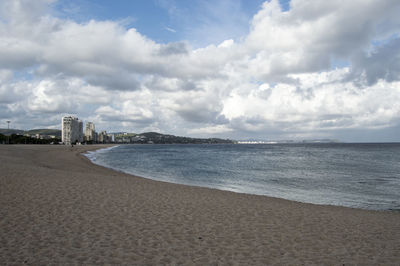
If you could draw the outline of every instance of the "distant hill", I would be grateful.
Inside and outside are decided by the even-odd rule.
[[[195,138],[185,137],[170,135],[163,134],[155,132],[146,132],[139,134],[133,134],[129,136],[125,135],[116,136],[116,142],[139,143],[143,143],[166,144],[211,144],[234,143],[234,141],[225,139],[213,138]]]
[[[26,134],[33,135],[37,134],[44,135],[54,135],[57,137],[61,137],[61,130],[55,129],[36,129],[28,130],[10,129],[0,129],[0,134],[6,135],[8,136],[14,134],[22,135]]]
[[[142,144],[146,143],[163,144],[211,144],[234,143],[236,142],[228,139],[210,138],[196,138],[177,136],[165,134],[154,132],[146,132],[141,134],[129,133],[115,133],[115,142],[120,143],[135,143]],[[38,134],[42,136],[56,136],[57,138],[61,138],[61,130],[55,129],[35,129],[29,130],[7,129],[0,129],[0,134],[7,136],[14,134],[18,135],[22,135],[29,134],[30,136]]]
[[[0,128],[0,134],[6,135],[19,134],[24,134],[25,131],[24,130],[12,129],[4,129]]]
[[[25,133],[33,135],[35,134],[46,135],[54,135],[58,137],[61,137],[61,130],[55,129],[33,129],[31,130],[25,132]]]

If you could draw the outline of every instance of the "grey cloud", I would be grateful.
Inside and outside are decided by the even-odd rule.
[[[369,55],[367,55],[364,53],[358,56],[353,58],[351,72],[348,77],[350,80],[354,79],[359,83],[363,83],[363,75],[365,75],[366,83],[370,86],[376,84],[379,79],[382,79],[388,82],[399,81],[400,79],[400,38],[391,41],[387,44],[383,46],[378,48]]]
[[[221,115],[222,105],[218,98],[208,92],[204,91],[197,91],[188,96],[182,95],[174,102],[177,107],[173,107],[173,111],[178,115],[188,122],[199,123],[203,123],[224,124],[227,122],[225,116]]]
[[[0,118],[4,118],[4,119],[12,117],[14,115],[10,110],[7,105],[7,104],[0,103]]]
[[[400,122],[390,127],[375,129],[371,129],[367,130],[364,128],[347,128],[343,129],[333,130],[329,132],[330,138],[334,138],[340,140],[350,142],[380,142],[384,141],[389,142],[399,142],[398,136],[398,132],[400,132]]]
[[[45,116],[47,117],[42,117],[42,118],[34,116],[28,118],[32,119],[32,124],[37,128],[41,128],[52,127],[56,126],[56,128],[59,128],[60,127],[61,119],[59,113],[56,113],[56,114]],[[64,114],[71,114],[71,112],[67,113]],[[23,122],[24,122],[24,120],[20,121]]]
[[[21,69],[34,66],[37,62],[37,56],[35,53],[35,48],[31,46],[32,44],[27,43],[21,44],[17,44],[18,47],[9,48],[3,46],[7,46],[6,41],[0,37],[0,68],[11,69]]]
[[[241,139],[245,140],[247,139],[270,140],[275,140],[294,139],[293,134],[297,134],[296,129],[289,131],[285,130],[289,124],[284,122],[271,121],[267,121],[259,117],[253,117],[249,119],[243,117],[241,118],[236,118],[230,121],[229,127],[233,128],[235,133],[231,138],[237,139]]]
[[[287,70],[285,70],[280,72],[276,70],[273,70],[273,72],[262,74],[256,73],[255,75],[262,81],[269,84],[277,84],[281,83],[290,84],[299,84],[298,80],[294,78],[290,77],[287,76],[288,73]]]
[[[127,114],[120,111],[111,109],[107,110],[95,110],[95,116],[91,117],[91,120],[95,122],[98,126],[98,128],[106,129],[114,132],[123,128],[128,129],[132,132],[138,132],[139,129],[143,129],[158,124],[157,117],[148,117],[144,115],[139,113],[133,114]]]
[[[101,115],[100,117],[103,122],[129,122],[135,124],[142,125],[140,126],[147,125],[154,123],[156,121],[152,118],[142,117],[130,117],[127,115],[113,114],[101,113]]]
[[[67,64],[54,66],[49,64],[43,65],[35,71],[38,76],[46,77],[50,76],[60,78],[65,77],[63,78],[73,77],[80,78],[84,80],[88,83],[94,86],[99,86],[112,91],[130,91],[139,90],[141,86],[138,80],[138,75],[134,73],[127,71],[124,69],[100,64],[98,65],[90,63],[91,64],[84,64],[76,63],[71,65]]]
[[[49,4],[55,0],[37,0],[33,1],[27,0],[18,0],[20,1],[12,0],[1,0],[5,2],[0,6],[0,14],[2,18],[9,22],[14,23],[27,23],[25,24],[33,23],[39,20],[42,15],[46,13],[49,9]]]
[[[204,123],[209,124],[220,125],[229,123],[229,121],[225,116],[220,114],[220,112],[216,110],[210,109],[210,107],[193,106],[193,107],[186,106],[184,107],[178,108],[178,109],[174,111],[187,122],[198,123]]]
[[[178,86],[179,90],[189,91],[194,90],[199,90],[200,88],[193,82],[189,80],[179,80],[179,82]]]
[[[137,81],[137,79],[128,73],[120,73],[114,76],[109,75],[99,76],[101,75],[95,76],[91,76],[85,77],[85,80],[90,84],[96,86],[100,86],[108,90],[115,91],[119,90],[120,91],[131,91],[138,90],[141,88],[141,84]]]
[[[158,55],[165,56],[173,55],[188,54],[190,49],[189,48],[187,44],[183,42],[174,42],[176,43],[171,43],[163,45],[162,44],[158,52]]]
[[[318,51],[318,52],[311,47],[307,47],[307,50],[298,52],[302,54],[301,59],[296,62],[286,62],[281,55],[273,56],[271,63],[272,68],[269,75],[274,81],[288,83],[293,83],[296,81],[286,76],[288,74],[293,74],[308,73],[315,72],[323,70],[328,70],[330,67],[330,56],[329,51]]]
[[[185,79],[171,78],[167,78],[156,75],[151,75],[153,76],[148,77],[146,81],[143,82],[144,86],[151,90],[156,91],[190,91],[199,90],[202,88],[200,88],[196,85],[194,81]]]
[[[331,113],[332,114],[328,114],[320,115],[319,118],[321,120],[335,120],[339,118],[342,119],[342,118],[351,119],[352,117],[351,115],[347,115]]]
[[[20,99],[20,96],[16,94],[11,86],[6,86],[2,85],[4,86],[0,86],[0,104],[8,104],[16,102]]]
[[[210,112],[209,110],[200,108],[198,109],[182,109],[184,108],[177,110],[177,114],[187,121],[189,122],[202,123],[208,122],[213,119],[218,115],[218,112]]]
[[[28,112],[34,114],[39,114],[37,115],[43,114],[47,115],[63,113],[76,112],[80,109],[80,104],[74,101],[73,97],[67,97],[63,99],[56,97],[52,98],[49,94],[50,102],[36,97],[29,99],[26,107]]]
[[[228,119],[223,115],[217,115],[214,120],[214,122],[213,120],[214,124],[221,125],[229,124],[229,119]]]
[[[296,87],[296,89],[295,93],[299,95],[301,95],[301,96],[304,100],[308,100],[312,99],[315,95],[314,96],[314,92],[313,88],[307,88],[303,89],[305,88]]]
[[[330,115],[325,115],[317,118],[317,120],[318,128],[322,129],[331,128],[351,128],[354,123],[354,118],[350,115],[337,115],[334,114]]]
[[[10,104],[10,107],[12,107],[12,104],[21,102],[22,101],[26,101],[27,97],[31,95],[30,88],[31,83],[22,81],[23,82],[15,82],[14,79],[15,77],[11,74],[10,76],[11,71],[0,71],[0,104]]]
[[[334,130],[342,128],[351,128],[354,124],[354,119],[351,115],[333,114],[326,115],[320,115],[305,117],[296,120],[288,121],[276,119],[272,120],[267,120],[260,116],[244,117],[240,117],[230,120],[229,125],[232,128],[237,132],[244,132],[255,135],[265,134],[267,136],[274,135],[282,137],[283,135],[298,134],[303,134],[309,132],[310,128],[315,131]]]
[[[6,128],[6,120],[11,120],[10,128],[21,129],[28,129],[44,127],[52,127],[56,125],[59,125],[60,121],[60,117],[59,113],[55,114],[41,113],[38,115],[27,110],[21,104],[17,104],[16,108],[11,109],[6,105],[0,104],[0,121],[5,122],[0,124],[0,128]]]
[[[269,122],[264,119],[260,117],[256,117],[252,116],[254,117],[239,117],[232,119],[231,119],[229,124],[231,128],[235,129],[236,131],[245,132],[259,132],[257,133],[264,132],[268,128],[268,124]]]

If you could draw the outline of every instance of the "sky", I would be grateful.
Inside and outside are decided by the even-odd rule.
[[[11,121],[11,128],[21,129],[44,128],[61,128],[61,117],[67,115],[77,116],[85,122],[94,122],[98,131],[139,133],[152,131],[183,136],[270,140],[334,139],[347,142],[400,142],[400,15],[400,0],[355,0],[351,1],[289,0],[252,1],[240,0],[118,0],[114,1],[100,0],[1,0],[0,5],[0,128],[7,128],[7,120]]]

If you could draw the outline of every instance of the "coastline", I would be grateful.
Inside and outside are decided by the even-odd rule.
[[[83,153],[107,146],[101,145],[67,147],[54,145],[0,145],[1,172],[0,201],[1,206],[0,217],[0,261],[5,264],[175,264],[285,264],[354,264],[395,265],[400,259],[400,214],[396,212],[383,212],[295,202],[282,199],[163,182],[134,176],[92,163]]]

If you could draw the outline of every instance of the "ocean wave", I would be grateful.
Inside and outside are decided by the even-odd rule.
[[[115,148],[121,146],[119,145],[115,145],[115,146],[104,148],[93,151],[88,151],[85,153],[83,155],[88,158],[91,162],[95,163],[97,158],[97,155],[103,153],[105,153]]]

